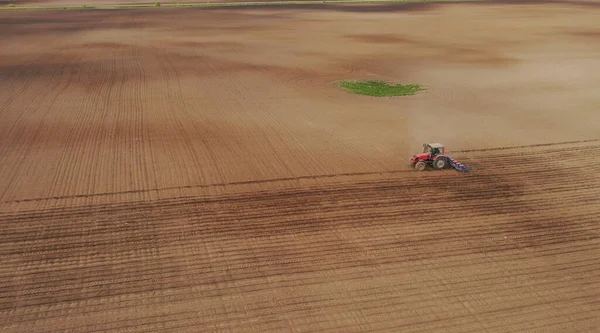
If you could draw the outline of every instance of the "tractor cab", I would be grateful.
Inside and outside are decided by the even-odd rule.
[[[438,143],[432,143],[426,144],[428,143],[424,144],[423,145],[424,148],[423,153],[427,153],[431,156],[444,155],[445,153],[444,147],[442,144]]]

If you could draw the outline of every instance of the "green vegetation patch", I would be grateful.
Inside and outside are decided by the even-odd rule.
[[[361,81],[342,81],[339,86],[352,93],[372,96],[381,97],[401,96],[414,95],[419,92],[426,90],[418,84],[409,84],[405,85],[399,84],[394,84],[380,81],[365,80]]]

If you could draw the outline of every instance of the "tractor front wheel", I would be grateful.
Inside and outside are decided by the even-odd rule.
[[[446,158],[442,157],[440,157],[432,163],[434,168],[438,170],[440,170],[446,167],[447,166],[447,162]]]
[[[426,166],[426,163],[422,161],[420,161],[416,163],[414,167],[415,167],[415,170],[420,171],[421,171],[425,170]]]

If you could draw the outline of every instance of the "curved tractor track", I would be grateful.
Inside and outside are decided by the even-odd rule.
[[[195,195],[165,197],[159,200],[24,210],[0,214],[0,257],[3,263],[0,273],[0,315],[2,332],[330,332],[402,331],[413,332],[591,332],[599,327],[600,293],[600,190],[600,143],[594,140],[547,146],[530,146],[452,153],[474,170],[468,174],[454,171],[410,172],[332,176],[317,183],[282,182],[281,187],[248,188],[212,196],[198,188]]]

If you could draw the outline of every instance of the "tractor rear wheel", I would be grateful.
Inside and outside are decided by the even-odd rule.
[[[446,167],[448,163],[446,158],[444,157],[440,157],[434,161],[432,162],[434,169],[440,170]]]
[[[415,170],[420,171],[421,171],[425,170],[426,166],[426,163],[422,161],[420,161],[415,164]]]

